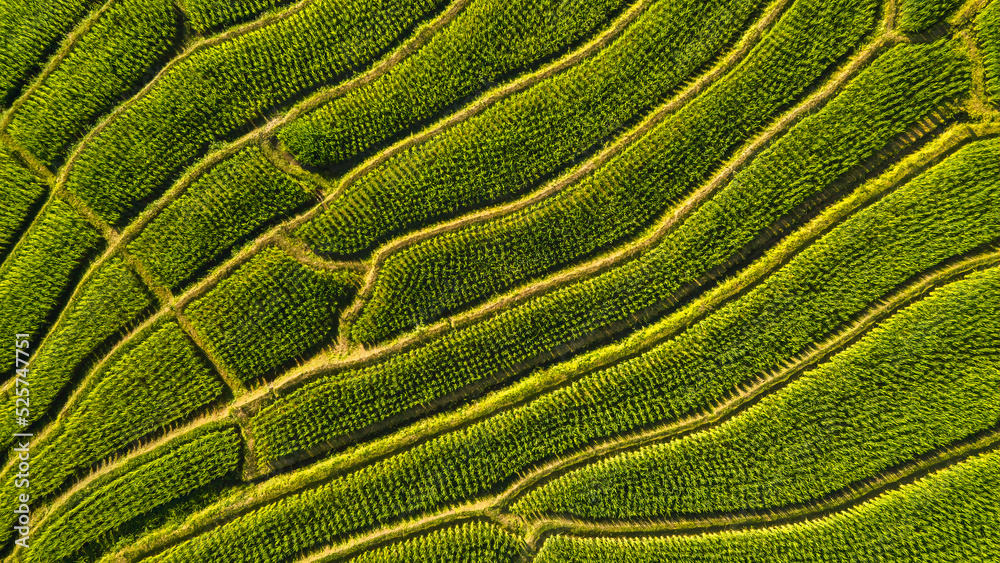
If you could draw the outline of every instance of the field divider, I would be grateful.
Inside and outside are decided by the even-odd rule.
[[[765,9],[764,14],[753,26],[746,31],[730,52],[676,94],[667,102],[657,107],[638,124],[581,164],[560,175],[526,196],[511,203],[484,209],[449,221],[435,224],[420,230],[402,235],[378,248],[372,257],[372,267],[355,302],[342,315],[342,324],[357,316],[374,289],[375,281],[384,262],[394,253],[433,237],[518,211],[549,197],[559,192],[593,172],[641,138],[666,118],[690,102],[737,65],[759,41],[763,34],[785,10],[791,0],[775,0]]]
[[[1000,443],[1000,427],[994,427],[973,437],[939,448],[901,465],[886,469],[875,476],[861,480],[823,498],[796,506],[770,509],[738,515],[730,514],[643,522],[601,523],[570,519],[551,518],[533,521],[524,541],[536,551],[548,536],[559,533],[583,537],[641,537],[671,535],[690,535],[755,528],[764,528],[814,520],[857,507],[885,493],[964,460],[973,455],[994,450]]]
[[[56,499],[68,496],[68,491],[72,491],[84,486],[80,481],[88,481],[113,470],[133,457],[151,450],[174,438],[199,426],[233,416],[226,405],[217,399],[194,410],[186,416],[160,428],[152,431],[88,466],[77,468],[77,471],[90,469],[86,476],[78,477],[70,476],[58,487],[52,491],[57,494]],[[32,447],[34,451],[42,452],[48,449],[50,436],[57,431],[62,423],[82,399],[78,392],[74,392],[64,406],[42,428],[33,428]],[[94,380],[110,357],[105,357],[90,370],[77,389],[92,389]],[[50,499],[40,503],[36,513],[43,518],[52,512],[50,505],[54,500]],[[0,475],[6,475],[19,459],[15,457],[0,465]],[[140,334],[150,327],[144,324],[134,328],[130,334]],[[10,556],[5,561],[11,561]]]
[[[767,373],[761,373],[755,380],[742,382],[728,394],[728,398],[719,399],[712,408],[664,425],[597,444],[579,452],[544,465],[526,474],[497,498],[497,510],[504,509],[519,496],[548,480],[603,458],[707,429],[731,419],[755,404],[762,398],[782,388],[789,381],[806,371],[826,361],[835,354],[856,342],[876,325],[904,307],[923,297],[933,289],[976,270],[1000,264],[1000,252],[992,250],[925,274],[916,281],[880,300],[850,324],[820,343],[814,344],[796,357]]]
[[[178,324],[209,362],[231,392],[235,398],[247,393],[247,388],[239,379],[234,377],[222,358],[215,354],[212,348],[208,346],[189,318],[178,311],[174,313]]]
[[[299,240],[284,234],[279,234],[275,239],[275,245],[297,261],[314,269],[334,271],[343,270],[352,270],[363,274],[369,271],[369,266],[362,261],[341,261],[325,259],[311,252],[305,244]]]
[[[425,533],[466,521],[489,521],[519,536],[523,536],[525,528],[515,527],[512,532],[509,519],[498,520],[489,509],[488,501],[480,501],[461,505],[431,514],[408,520],[400,524],[378,528],[367,533],[356,535],[345,542],[317,550],[293,561],[297,563],[315,563],[341,560],[365,550],[408,538],[414,534]]]
[[[335,183],[316,173],[304,169],[290,153],[279,150],[275,143],[276,136],[260,142],[261,152],[275,167],[296,179],[311,186],[318,204],[324,202],[324,194],[335,189]]]
[[[965,30],[960,37],[973,64],[972,81],[972,93],[968,106],[968,110],[971,115],[984,119],[995,114],[990,105],[986,100],[985,89],[985,69],[981,54],[979,50],[975,36],[969,30]]]
[[[456,517],[464,513],[468,519],[485,513],[498,522],[506,521],[506,526],[519,531],[534,552],[547,535],[561,531],[598,536],[610,533],[633,535],[663,531],[705,531],[779,522],[815,516],[817,512],[834,510],[849,502],[862,502],[873,493],[917,473],[925,474],[940,465],[1000,442],[1000,427],[995,426],[986,433],[940,448],[915,460],[864,479],[825,497],[793,508],[746,512],[735,518],[732,513],[702,517],[688,517],[638,522],[595,522],[555,517],[544,517],[527,520],[518,515],[500,512],[527,485],[538,485],[532,479],[558,476],[554,473],[535,471],[501,494],[483,511],[483,499],[423,519],[383,527],[374,532],[331,546],[300,561],[337,561],[363,550],[394,542],[413,534],[426,532],[429,523],[439,522],[438,517]],[[924,275],[918,280],[875,306],[849,327],[794,360],[783,362],[782,368],[758,379],[749,387],[741,382],[728,401],[718,403],[712,411],[692,416],[650,431],[605,443],[569,458],[572,466],[556,461],[550,467],[562,465],[559,474],[596,460],[592,453],[600,451],[601,455],[614,455],[669,438],[674,439],[724,423],[750,407],[763,397],[780,390],[784,383],[829,358],[861,338],[878,323],[915,301],[924,297],[935,288],[975,271],[1000,264],[1000,252],[993,250]]]
[[[371,365],[380,359],[422,343],[452,330],[470,325],[499,311],[581,279],[599,274],[632,259],[655,245],[692,213],[717,190],[725,185],[740,168],[763,150],[772,140],[842,88],[850,78],[880,52],[893,44],[892,40],[883,35],[877,36],[822,88],[783,116],[735,156],[707,183],[693,193],[672,212],[644,234],[634,243],[618,247],[610,252],[571,268],[565,269],[537,282],[516,289],[475,308],[446,318],[415,332],[411,332],[374,347],[352,349],[351,354],[341,357],[326,357],[319,355],[272,382],[271,386],[277,391],[298,387],[322,373]]]
[[[55,191],[56,182],[53,174],[44,163],[41,162],[38,158],[5,132],[0,129],[0,142],[8,148],[11,152],[15,153],[21,158],[27,169],[44,182],[50,187],[50,191]]]
[[[882,175],[863,184],[848,196],[829,206],[804,226],[787,236],[760,259],[667,318],[619,342],[592,352],[568,362],[550,367],[465,407],[420,420],[387,436],[353,446],[345,451],[288,474],[276,476],[259,484],[254,497],[212,505],[193,515],[180,529],[161,534],[155,533],[141,541],[119,551],[119,556],[126,561],[134,561],[162,551],[195,535],[223,524],[264,505],[323,484],[346,473],[374,463],[447,432],[458,430],[499,412],[513,408],[539,395],[574,381],[584,373],[611,366],[685,329],[744,292],[775,271],[827,231],[902,184],[935,165],[970,140],[1000,134],[1000,125],[971,125],[960,123],[952,126],[931,143],[902,159]],[[272,396],[271,384],[253,390],[233,403],[231,410],[237,418],[245,416],[247,408]]]

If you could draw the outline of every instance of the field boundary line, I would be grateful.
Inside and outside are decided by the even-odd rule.
[[[18,156],[22,160],[25,167],[38,178],[48,185],[51,191],[56,191],[56,182],[53,174],[44,163],[39,160],[36,156],[25,148],[5,131],[0,131],[0,142],[10,151]]]
[[[343,543],[316,550],[299,558],[293,559],[296,563],[315,563],[333,561],[350,556],[363,550],[406,539],[413,534],[425,533],[458,524],[467,521],[488,521],[497,525],[509,532],[507,521],[501,522],[490,512],[486,502],[480,501],[460,505],[456,507],[409,519],[400,525],[379,527],[368,533],[358,534]],[[523,530],[517,530],[515,535],[523,537]]]
[[[440,336],[457,328],[463,328],[490,316],[496,312],[576,281],[608,270],[636,257],[641,252],[655,245],[680,222],[689,215],[720,186],[727,182],[736,169],[765,148],[772,140],[822,101],[831,96],[849,81],[854,72],[892,41],[877,35],[865,49],[861,51],[821,89],[793,108],[751,142],[707,183],[693,193],[653,227],[642,234],[637,242],[618,247],[609,253],[570,268],[554,273],[548,278],[513,290],[469,310],[442,319],[418,331],[411,331],[377,346],[359,349],[344,357],[325,357],[320,354],[270,383],[277,390],[300,386],[321,374],[369,365],[384,357]]]
[[[290,154],[279,150],[274,146],[275,136],[258,143],[262,153],[272,165],[301,184],[307,184],[317,200],[316,205],[321,204],[325,198],[324,194],[331,190],[335,189],[335,183],[328,179],[314,172],[309,171],[300,166]]]
[[[566,456],[525,473],[522,478],[497,497],[497,510],[505,508],[523,494],[553,478],[604,458],[683,436],[715,427],[739,415],[763,398],[783,388],[785,384],[851,346],[866,335],[870,330],[902,309],[921,299],[925,294],[940,286],[951,282],[978,269],[1000,264],[1000,252],[990,251],[942,268],[923,273],[918,280],[870,304],[858,319],[827,336],[824,341],[807,346],[802,352],[782,362],[780,366],[741,382],[717,400],[711,408],[645,431],[628,434],[617,439],[600,442],[574,454]]]
[[[221,357],[216,354],[214,349],[202,336],[191,321],[180,309],[175,306],[176,300],[170,289],[160,283],[153,277],[143,261],[121,248],[119,253],[124,261],[135,273],[160,302],[160,307],[171,309],[178,324],[194,345],[202,354],[235,398],[241,396],[247,392],[246,386],[237,378],[233,377],[232,372]]]
[[[299,240],[283,234],[275,236],[275,245],[302,265],[309,266],[315,269],[333,271],[349,270],[365,274],[370,268],[362,261],[346,261],[328,260],[308,251],[307,247]]]
[[[698,518],[678,518],[643,522],[613,523],[602,523],[560,518],[548,518],[532,522],[525,542],[536,551],[548,536],[565,531],[577,537],[598,537],[690,535],[767,528],[822,519],[864,504],[884,494],[944,469],[973,455],[995,449],[1000,442],[1000,429],[995,425],[986,431],[928,451],[914,459],[885,469],[872,476],[858,480],[836,491],[798,506],[763,509],[744,516],[733,516],[733,512],[723,515]]]
[[[351,449],[289,473],[273,476],[259,484],[257,497],[223,505],[213,505],[194,515],[188,530],[210,529],[259,507],[324,483],[447,432],[453,431],[518,405],[579,377],[578,371],[588,372],[610,366],[656,342],[693,324],[738,293],[774,271],[826,231],[864,206],[933,165],[944,155],[976,136],[975,131],[985,136],[990,133],[989,129],[960,123],[952,126],[931,144],[908,156],[877,178],[870,180],[847,197],[830,206],[807,224],[788,236],[742,272],[657,324],[620,342],[551,367],[466,407],[420,420],[387,436],[359,444]],[[191,535],[173,531],[158,538],[151,536],[146,547],[131,546],[119,552],[128,560],[144,557],[187,539]],[[255,390],[258,395],[267,392],[266,388]],[[993,133],[1000,133],[998,126]]]
[[[595,172],[613,158],[644,137],[667,118],[690,103],[740,64],[763,36],[764,32],[783,14],[791,0],[773,0],[760,19],[747,29],[731,49],[720,57],[714,65],[684,87],[666,102],[652,109],[641,121],[580,165],[572,167],[552,180],[546,182],[530,193],[516,201],[484,209],[399,236],[377,249],[372,256],[372,268],[355,303],[345,311],[342,321],[356,317],[370,296],[381,267],[392,254],[436,236],[516,212],[553,195],[572,185]]]
[[[211,365],[235,398],[241,396],[247,392],[247,388],[239,379],[235,378],[223,359],[216,354],[214,347],[210,346],[205,340],[188,317],[179,312],[175,311],[174,315],[179,325],[191,341],[202,353]]]

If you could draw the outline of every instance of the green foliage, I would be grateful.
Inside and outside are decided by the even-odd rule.
[[[68,304],[62,319],[56,324],[44,341],[36,341],[30,365],[29,378],[31,407],[28,419],[33,422],[45,416],[49,407],[62,390],[72,381],[74,374],[88,356],[114,335],[120,333],[144,311],[155,303],[137,276],[128,269],[120,258],[113,258],[104,264],[79,291],[79,295]],[[15,423],[15,398],[12,388],[7,388],[0,395],[0,445],[7,446],[14,440],[11,434],[22,430]]]
[[[736,140],[734,132],[749,130],[783,102],[796,84],[800,88],[823,69],[819,61],[811,67],[811,75],[802,70],[801,46],[777,29],[771,38],[787,47],[774,62],[752,56],[746,61],[745,72],[729,76],[587,179],[521,211],[423,241],[390,257],[381,268],[372,296],[352,329],[352,336],[363,342],[376,341],[417,324],[426,324],[469,303],[478,301],[633,235],[692,186]],[[798,203],[848,171],[850,167],[875,153],[945,100],[965,93],[970,83],[969,61],[955,52],[951,43],[899,46],[858,76],[846,91],[756,161],[737,181],[753,184],[753,201],[729,203],[770,208],[783,203]],[[796,80],[770,91],[772,105],[766,108],[760,85],[790,71],[782,67],[795,68]],[[716,139],[711,132],[721,120],[733,126]],[[806,37],[818,32],[813,22],[799,30]],[[782,191],[786,202],[767,201],[769,194]],[[763,54],[771,54],[770,46],[762,44]],[[832,18],[829,29],[841,29]]]
[[[245,21],[258,16],[268,10],[288,4],[292,0],[182,0],[184,9],[188,16],[192,27],[197,32],[203,34],[226,26]]]
[[[156,281],[171,289],[176,289],[192,279],[198,272],[264,229],[314,199],[308,190],[268,162],[257,146],[250,146],[217,164],[202,176],[182,195],[166,207],[127,247],[128,252],[142,261]]]
[[[621,539],[556,536],[545,541],[535,560],[539,563],[658,563],[666,561],[681,563],[788,563],[810,561],[829,563],[885,563],[906,561],[944,563],[963,563],[975,561],[995,561],[1000,559],[1000,452],[991,451],[950,466],[883,495],[872,501],[821,519],[767,528],[691,535]]]
[[[928,59],[912,54],[941,53],[926,46],[908,46],[888,54],[887,63],[873,66],[825,109],[802,121],[685,222],[648,256],[596,278],[619,292],[605,302],[589,280],[505,312],[404,354],[397,354],[380,364],[313,383],[261,412],[260,424],[275,425],[257,434],[262,459],[292,450],[298,441],[307,448],[333,436],[363,427],[478,381],[502,380],[511,367],[587,333],[586,314],[621,306],[617,314],[627,315],[668,296],[686,273],[703,271],[720,262],[772,222],[830,181],[906,126],[955,88],[944,76],[945,88],[928,75],[917,81],[912,72]],[[887,82],[881,71],[898,66],[910,70]],[[636,269],[649,281],[637,286],[647,293],[634,296],[620,293],[644,281],[637,276]],[[565,308],[574,307],[563,317],[555,316],[563,296],[573,296]],[[843,132],[837,143],[818,143],[834,128]],[[272,455],[270,435],[283,451]],[[977,154],[990,155],[989,145]],[[588,330],[598,330],[601,325],[594,322]],[[657,289],[664,292],[658,297],[651,292]],[[983,174],[997,169],[988,166]],[[896,124],[894,115],[904,121]]]
[[[352,531],[451,505],[494,491],[530,468],[603,439],[674,420],[712,406],[734,388],[778,366],[852,320],[858,313],[909,279],[948,258],[1000,237],[1000,185],[994,181],[1000,171],[1000,140],[988,140],[969,145],[923,175],[837,226],[752,290],[673,339],[621,363],[588,374],[529,403],[417,445],[325,484],[276,501],[165,553],[157,561],[274,561]],[[327,381],[302,388],[261,411],[250,423],[259,461],[271,458],[307,447],[334,436],[338,418],[329,417],[330,393],[337,382]],[[388,387],[392,381],[384,377],[392,365],[373,366],[370,387]],[[274,551],[266,537],[289,537],[289,544]],[[371,399],[359,398],[348,415],[370,408]],[[227,552],[226,546],[239,542],[247,550],[238,555]],[[426,379],[450,370],[440,366]],[[395,388],[399,397],[415,391]]]
[[[403,61],[384,76],[329,103],[318,110],[298,119],[279,131],[278,137],[299,160],[314,166],[329,167],[362,153],[428,119],[465,97],[476,93],[507,74],[557,53],[584,38],[623,4],[623,0],[480,0],[473,2],[416,54]]]
[[[234,423],[197,429],[190,435],[184,435],[121,467],[77,492],[61,506],[57,515],[33,532],[34,537],[30,548],[21,552],[22,561],[54,562],[63,560],[102,534],[236,470],[240,460],[241,441]]]
[[[295,232],[322,254],[348,255],[362,251],[398,233],[445,217],[515,196],[566,166],[588,149],[620,132],[673,93],[689,75],[709,62],[744,26],[760,0],[742,0],[738,2],[687,0],[655,3],[613,43],[590,58],[492,106],[382,164],[350,186],[334,206]],[[836,5],[847,14],[858,14],[847,0]],[[849,26],[845,33],[852,36],[860,25]]]
[[[501,563],[505,562],[514,563],[521,560],[519,556],[521,547],[520,539],[494,525],[482,522],[473,522],[464,525],[442,529],[404,542],[373,550],[351,559],[349,563]]]
[[[90,386],[81,391],[81,399],[63,414],[41,444],[33,443],[31,454],[31,496],[37,502],[50,494],[76,472],[87,467],[146,435],[186,416],[220,396],[223,386],[175,321],[170,321],[149,332],[142,340],[107,363]],[[6,514],[11,514],[16,496],[14,485],[16,466],[9,466],[2,475],[1,504]],[[5,541],[12,533],[9,525],[0,536]]]
[[[127,0],[111,6],[80,39],[59,65],[13,115],[8,130],[10,135],[41,161],[50,164],[60,158],[71,143],[77,139],[121,98],[169,48],[176,32],[176,16],[170,0]]]
[[[925,31],[941,21],[949,14],[962,4],[962,0],[902,0],[901,4],[898,9],[897,20],[897,28],[904,33],[914,33]]]
[[[1000,105],[1000,3],[992,2],[978,17],[976,21],[976,30],[985,72],[985,83],[986,95],[992,104]]]
[[[37,344],[51,317],[57,309],[72,281],[88,255],[97,247],[100,237],[69,205],[54,198],[45,206],[14,249],[0,268],[0,334],[29,333]]]
[[[4,259],[8,251],[17,243],[15,239],[28,222],[31,211],[46,192],[45,186],[28,170],[18,163],[12,154],[0,145],[0,263]]]
[[[535,489],[511,508],[519,514],[565,514],[588,519],[628,519],[665,517],[674,515],[772,509],[815,500],[940,447],[994,426],[1000,417],[1000,306],[1000,268],[993,268],[947,286],[889,319],[847,350],[726,423],[681,439],[617,456],[574,471]]]
[[[336,332],[339,310],[361,281],[357,273],[344,270],[335,271],[315,270],[305,266],[278,249],[270,248],[263,251],[206,295],[189,306],[185,311],[198,331],[206,339],[208,348],[220,356],[225,364],[241,381],[248,382],[268,374],[304,352],[325,342]]]
[[[55,49],[57,44],[79,19],[83,17],[92,6],[98,4],[97,0],[0,0],[0,106],[7,105],[30,75],[39,69],[46,55]]]
[[[160,193],[173,175],[214,141],[225,140],[272,109],[315,87],[339,80],[363,68],[422,18],[427,16],[444,0],[358,0],[317,0],[281,20],[218,44],[198,50],[160,76],[153,88],[129,106],[88,143],[69,172],[66,187],[87,202],[101,217],[113,224],[121,225],[143,201]]]

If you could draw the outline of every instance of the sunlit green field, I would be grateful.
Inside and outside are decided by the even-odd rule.
[[[236,562],[481,563],[1000,562],[1000,0],[140,0],[0,0],[0,337],[8,358],[0,399],[0,561],[33,563]]]

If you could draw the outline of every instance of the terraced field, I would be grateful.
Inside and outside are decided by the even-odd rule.
[[[470,563],[1000,561],[1000,0],[103,0],[0,0],[0,326],[9,359],[0,390],[0,560],[27,563],[239,562]]]

